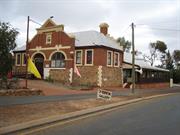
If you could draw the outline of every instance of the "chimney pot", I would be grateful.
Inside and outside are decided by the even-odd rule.
[[[109,25],[106,23],[102,23],[99,25],[100,29],[100,33],[102,33],[106,36],[108,33],[108,29]]]

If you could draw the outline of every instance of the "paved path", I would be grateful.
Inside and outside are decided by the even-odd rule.
[[[4,97],[0,97],[0,106],[8,106],[13,105],[30,104],[35,103],[48,102],[59,101],[76,100],[87,99],[92,98],[96,98],[96,92],[92,93],[88,93],[74,94],[63,95],[53,96],[32,96],[12,97],[8,96]],[[180,87],[173,87],[175,88],[163,89],[159,90],[155,89],[147,90],[136,90],[136,96],[143,96],[155,94],[161,94],[173,92],[180,92]],[[128,89],[126,90],[113,91],[113,96],[129,96],[132,90]]]
[[[55,126],[36,132],[31,134],[36,135],[91,135],[180,135],[180,93],[175,95],[167,96],[159,98],[152,99],[147,101],[140,102],[122,107],[114,111],[91,117],[73,122],[68,124]]]

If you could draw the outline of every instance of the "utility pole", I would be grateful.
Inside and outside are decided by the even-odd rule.
[[[26,46],[26,77],[25,84],[25,88],[27,88],[27,84],[28,74],[28,62],[29,52],[28,48],[29,36],[29,22],[30,18],[28,15],[27,22],[27,33]]]
[[[132,28],[132,93],[135,93],[135,52],[134,39],[134,24],[133,22],[131,26]]]

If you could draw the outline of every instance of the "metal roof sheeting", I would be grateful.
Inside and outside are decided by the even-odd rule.
[[[111,37],[106,36],[103,34],[99,32],[95,31],[91,30],[93,31],[85,31],[72,33],[70,34],[74,35],[76,40],[75,41],[75,45],[76,47],[91,46],[95,46],[100,45],[101,47],[101,45],[112,48],[120,50],[123,50],[123,48]]]
[[[139,66],[144,69],[149,69],[153,70],[164,71],[169,72],[169,70],[165,69],[152,66],[146,61],[142,58],[137,58],[137,55],[135,59],[135,64]],[[131,63],[132,65],[132,55],[133,54],[129,53],[124,52],[124,62]]]

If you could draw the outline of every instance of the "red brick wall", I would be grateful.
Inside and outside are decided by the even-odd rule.
[[[94,51],[94,56],[93,63],[94,61],[94,66],[101,66],[99,65],[103,66],[107,66],[107,52],[108,50],[113,51],[113,59],[114,57],[114,52],[119,52],[120,56],[119,55],[120,59],[119,57],[120,62],[120,66],[122,66],[123,56],[123,52],[119,51],[116,51],[112,49],[109,49],[104,47],[98,48],[100,47],[93,47],[95,48],[89,47],[84,47],[82,48],[77,48],[74,50],[82,50],[83,52],[82,64],[85,65],[85,50],[88,49],[93,49]],[[114,63],[113,64],[114,66]]]
[[[75,39],[70,37],[64,32],[60,31],[61,32],[52,32],[52,43],[50,44],[46,44],[46,33],[39,34],[35,35],[35,37],[30,41],[29,45],[29,49],[36,48],[36,46],[41,46],[43,48],[51,47],[55,47],[58,44],[60,44],[64,46],[71,46],[73,49],[75,44]]]
[[[55,47],[57,45],[62,45],[62,47],[68,46],[72,47],[68,49],[59,49],[62,51],[66,54],[68,60],[66,60],[66,64],[65,68],[71,68],[73,64],[73,61],[69,59],[72,59],[73,57],[70,53],[70,52],[75,50],[75,45],[74,47],[75,41],[75,39],[70,37],[64,32],[60,31],[61,32],[52,32],[52,43],[50,44],[46,44],[46,35],[45,33],[39,34],[38,34],[33,38],[29,44],[29,49],[35,49],[37,46],[41,46],[41,48]],[[47,61],[49,60],[51,54],[55,51],[58,51],[55,49],[53,50],[42,50],[39,52],[43,52],[45,54],[46,60]],[[30,57],[37,51],[32,51],[30,50],[29,53]],[[45,62],[47,63],[45,64],[50,64],[50,62]]]
[[[144,89],[147,88],[147,89],[150,88],[166,88],[170,87],[170,86],[169,82],[164,82],[162,83],[146,83],[140,84],[136,84],[136,88]]]

